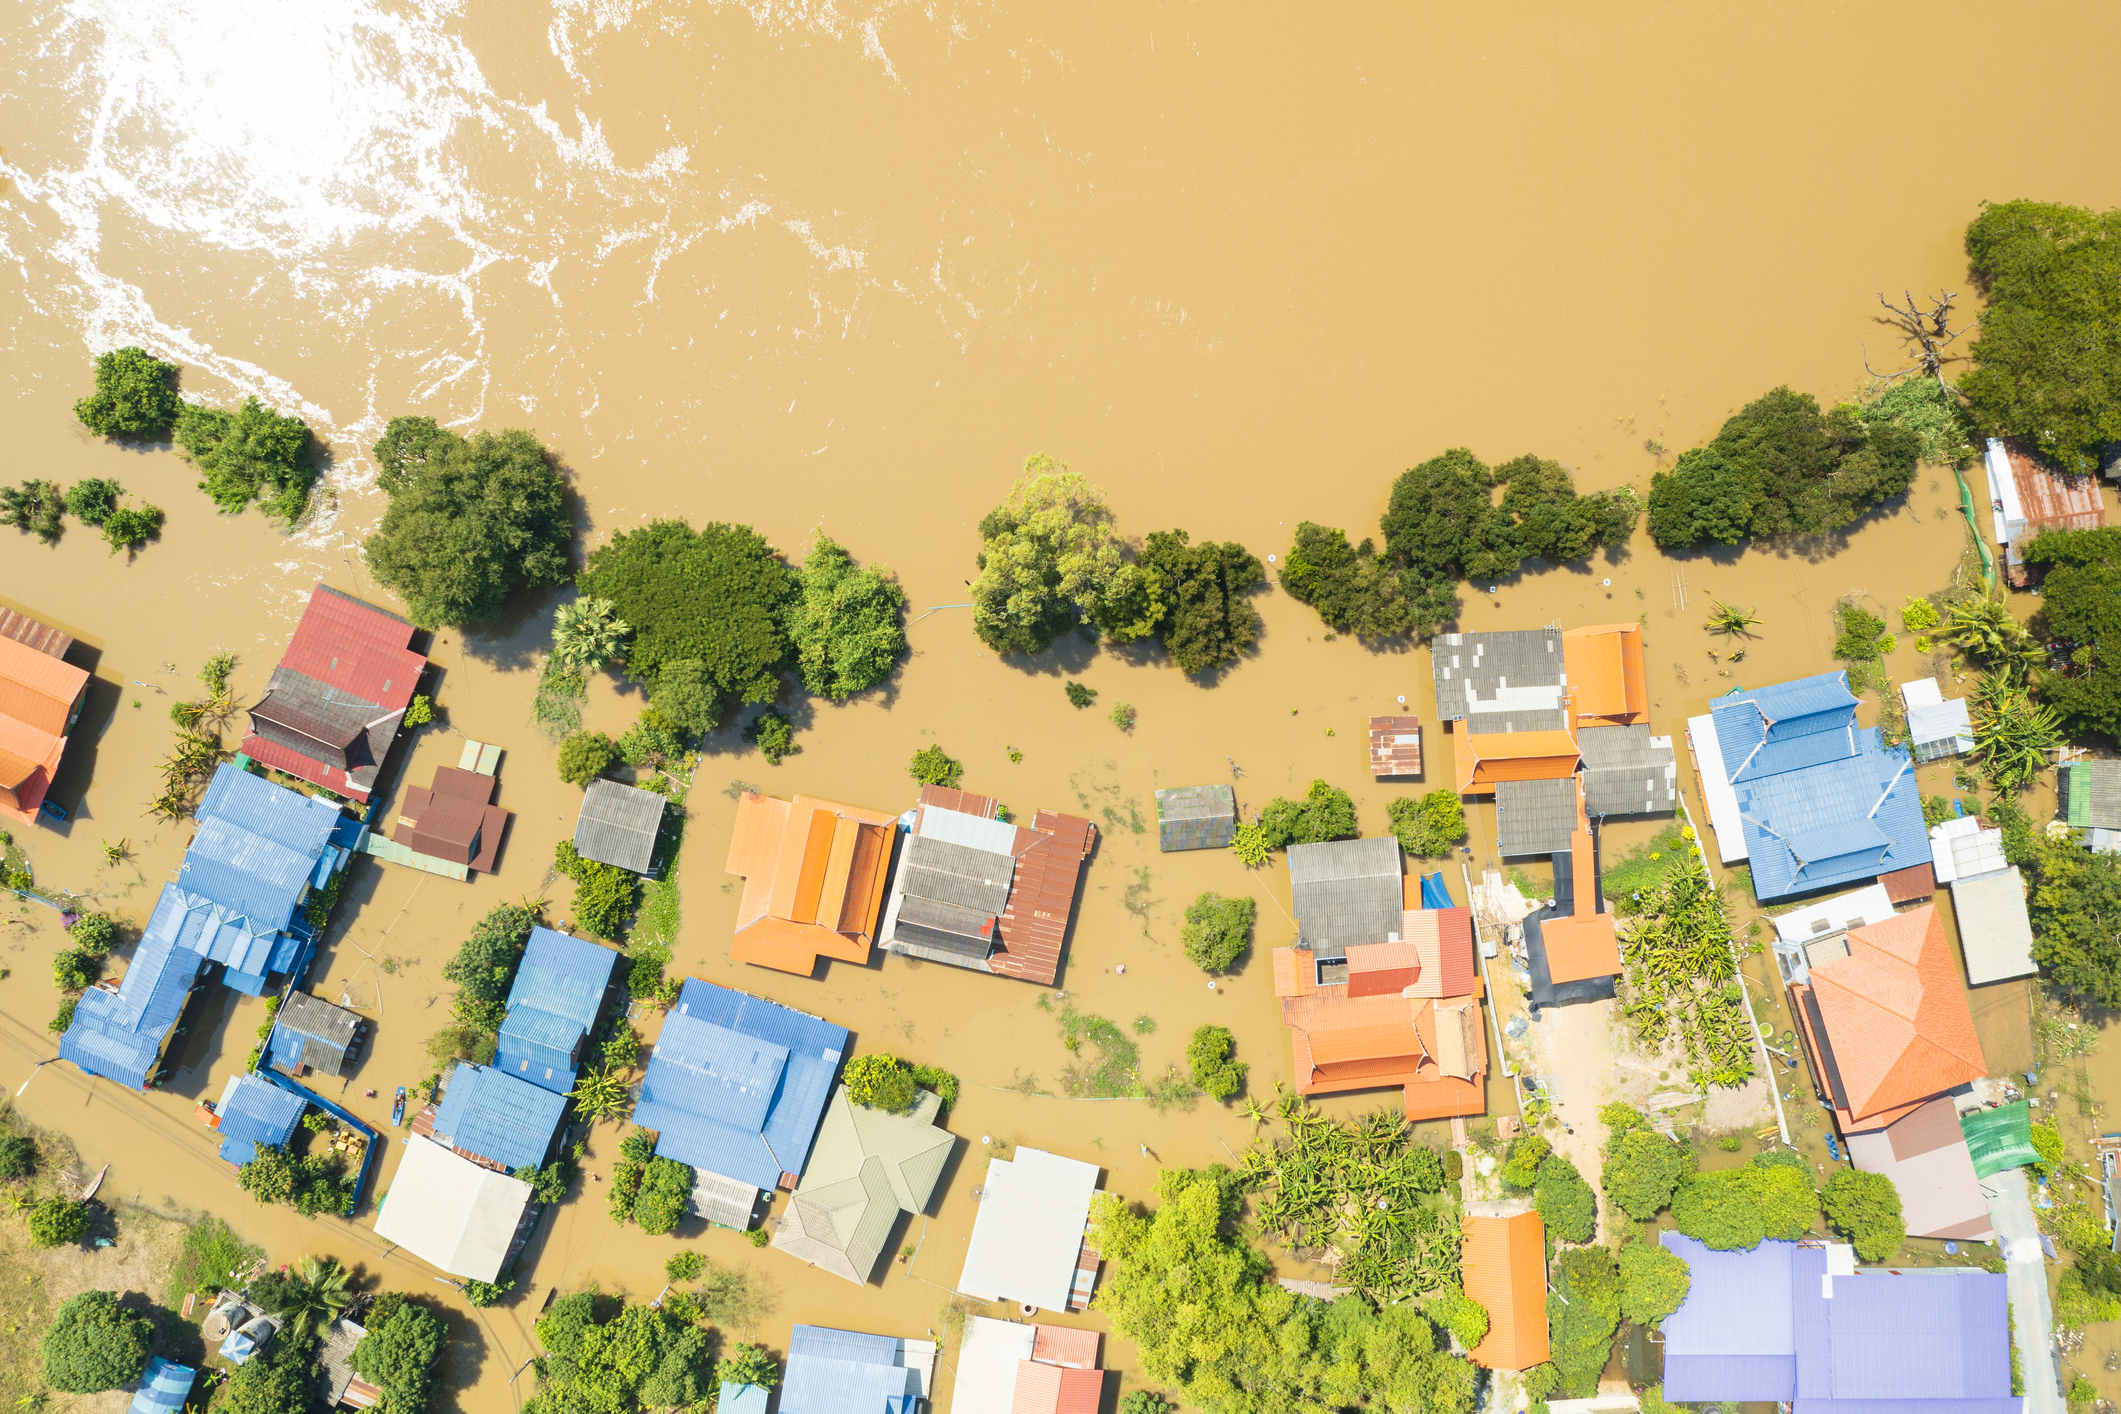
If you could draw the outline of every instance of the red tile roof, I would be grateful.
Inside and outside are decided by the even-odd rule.
[[[1098,1414],[1105,1384],[1106,1372],[1100,1370],[1063,1368],[1030,1360],[1019,1361],[1014,1395],[1009,1414]]]
[[[1414,984],[1414,996],[1433,998],[1465,996],[1475,992],[1475,971],[1470,910],[1456,907],[1438,910],[1408,910],[1403,917],[1402,937],[1413,946],[1419,959],[1419,974]]]
[[[1417,716],[1405,715],[1371,716],[1369,724],[1370,765],[1374,779],[1396,776],[1420,776],[1423,772],[1421,723]]]
[[[363,762],[351,757],[334,762],[315,759],[290,744],[267,739],[255,729],[259,715],[283,696],[270,690],[253,711],[253,729],[245,735],[239,750],[262,764],[312,782],[355,802],[368,802],[384,753],[400,725],[393,718],[408,706],[428,661],[409,647],[415,629],[407,620],[319,583],[316,587],[278,668],[307,679],[330,693],[342,693],[364,703],[376,703],[377,715],[366,731],[375,760]],[[294,730],[302,730],[301,709],[295,706]]]
[[[1097,1367],[1100,1338],[1097,1330],[1040,1324],[1036,1324],[1033,1360],[1054,1365],[1091,1369]]]

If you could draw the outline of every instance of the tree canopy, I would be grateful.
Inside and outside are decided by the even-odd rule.
[[[116,1389],[138,1378],[146,1365],[153,1343],[153,1323],[145,1315],[118,1307],[115,1292],[90,1289],[62,1304],[39,1343],[45,1383],[55,1390],[71,1393],[91,1393]]]
[[[1472,1405],[1476,1373],[1467,1361],[1438,1348],[1436,1332],[1411,1301],[1379,1309],[1357,1294],[1328,1303],[1286,1291],[1268,1280],[1272,1265],[1235,1232],[1242,1193],[1218,1176],[1218,1166],[1205,1171],[1166,1170],[1159,1183],[1161,1202],[1151,1213],[1133,1209],[1115,1195],[1100,1195],[1093,1206],[1094,1244],[1110,1265],[1095,1303],[1137,1347],[1148,1377],[1181,1390],[1185,1404],[1222,1414],[1325,1414],[1329,1410],[1374,1409],[1426,1414],[1467,1414]]]
[[[2012,201],[1985,205],[1965,233],[1970,270],[1986,302],[1978,339],[1968,349],[1972,366],[1958,384],[1976,421],[1987,435],[2013,439],[2049,457],[2069,473],[2096,473],[2107,443],[2121,442],[2121,210],[2101,212],[2051,203]]]
[[[394,1301],[381,1321],[371,1314],[367,1334],[354,1346],[349,1364],[364,1380],[384,1390],[392,1414],[422,1414],[432,1394],[435,1364],[448,1336],[443,1321],[423,1304],[402,1299]]]
[[[1152,532],[1130,578],[1130,602],[1110,615],[1122,625],[1115,638],[1156,636],[1179,669],[1194,676],[1235,663],[1255,646],[1263,623],[1249,596],[1268,582],[1261,562],[1240,544],[1210,542],[1191,544],[1187,531]]]
[[[291,523],[302,515],[318,472],[308,459],[310,431],[301,419],[279,413],[248,396],[236,413],[192,403],[183,404],[173,429],[176,443],[204,476],[199,484],[224,512],[236,513],[255,499],[267,514]]]
[[[1612,1251],[1601,1246],[1560,1251],[1552,1261],[1547,1310],[1550,1333],[1550,1359],[1558,1377],[1558,1391],[1569,1399],[1594,1395],[1598,1378],[1610,1358],[1613,1336],[1619,1324],[1622,1304],[1622,1285],[1619,1265]]]
[[[1889,1177],[1883,1174],[1846,1169],[1836,1172],[1824,1188],[1823,1201],[1828,1221],[1851,1240],[1859,1258],[1867,1262],[1884,1262],[1897,1252],[1906,1234],[1900,1195]]]
[[[76,418],[98,436],[151,439],[168,437],[183,407],[173,383],[179,371],[177,364],[159,361],[138,347],[124,347],[100,355],[95,359],[94,392],[74,405]]]
[[[621,533],[591,554],[577,581],[583,593],[610,600],[635,633],[627,659],[628,675],[654,685],[669,673],[673,687],[655,700],[657,711],[693,731],[711,706],[714,719],[739,704],[771,702],[779,690],[779,674],[790,665],[792,648],[783,624],[798,593],[798,578],[763,537],[749,527],[712,521],[697,531],[681,520],[657,520],[640,529]]]
[[[426,418],[395,418],[373,450],[381,469],[378,482],[391,498],[378,529],[363,544],[374,578],[406,601],[412,621],[424,628],[475,624],[495,616],[514,587],[561,584],[569,574],[573,528],[560,475],[537,439],[526,430],[481,431],[468,440]]]
[[[1654,542],[1667,551],[1796,534],[1821,534],[1846,527],[1871,509],[1906,491],[1914,476],[1922,438],[1893,420],[1866,422],[1853,405],[1822,412],[1813,396],[1780,386],[1728,418],[1710,444],[1684,452],[1672,470],[1654,475],[1649,498],[1649,530]]]
[[[2121,528],[2039,533],[2024,550],[2027,564],[2045,567],[2040,586],[2039,637],[2062,643],[2070,654],[2066,666],[2040,669],[2035,680],[2040,699],[2055,710],[2072,736],[2097,734],[2121,740]]]
[[[1654,1323],[1671,1314],[1685,1299],[1690,1289],[1691,1279],[1688,1263],[1677,1254],[1649,1241],[1637,1240],[1622,1246],[1619,1256],[1622,1313],[1628,1320],[1641,1324]]]
[[[887,567],[857,568],[848,550],[819,531],[798,574],[799,591],[788,609],[788,628],[801,678],[808,692],[841,702],[884,681],[907,653],[902,621],[908,599]]]
[[[1101,490],[1047,454],[1030,456],[1006,500],[982,519],[979,528],[982,541],[972,593],[975,632],[987,646],[999,652],[1034,653],[1042,651],[1080,619],[1123,637],[1130,636],[1115,611],[1128,602],[1137,571],[1125,559],[1114,516]]]
[[[1357,834],[1355,807],[1348,793],[1321,779],[1314,779],[1304,799],[1275,798],[1262,810],[1259,822],[1269,848],[1355,838]]]
[[[246,1361],[230,1378],[223,1398],[215,1407],[226,1414],[308,1414],[317,1380],[316,1339],[306,1333],[282,1332],[261,1353]],[[421,1403],[392,1399],[390,1408],[410,1414],[421,1414]]]
[[[1187,906],[1181,936],[1182,951],[1189,960],[1206,972],[1218,973],[1227,971],[1251,944],[1257,911],[1256,901],[1250,897],[1227,897],[1205,891]]]
[[[883,1054],[871,1054],[858,1057],[849,1063],[843,1077],[848,1099],[854,1104],[895,1113],[910,1110],[917,1097],[918,1089],[912,1070],[895,1057]]]
[[[1813,1231],[1819,1214],[1819,1195],[1801,1158],[1784,1150],[1758,1155],[1744,1167],[1695,1173],[1682,1180],[1670,1205],[1677,1230],[1716,1250],[1751,1249],[1767,1238],[1793,1240]]]
[[[1596,1197],[1573,1163],[1559,1152],[1549,1154],[1540,1164],[1534,1189],[1535,1207],[1550,1233],[1560,1241],[1578,1243],[1590,1241],[1596,1230]]]
[[[1408,854],[1421,857],[1440,858],[1448,856],[1454,846],[1467,836],[1462,803],[1455,791],[1446,788],[1432,791],[1418,798],[1398,797],[1389,802],[1387,810],[1390,829]]]
[[[1316,609],[1328,629],[1372,641],[1408,634],[1427,636],[1456,617],[1458,605],[1452,582],[1444,577],[1427,578],[1399,569],[1388,556],[1377,553],[1370,538],[1353,546],[1342,529],[1301,521],[1278,575],[1281,587],[1294,598]]]
[[[1632,492],[1625,489],[1579,497],[1568,469],[1552,460],[1526,455],[1491,469],[1468,449],[1454,448],[1403,473],[1396,482],[1381,525],[1389,554],[1425,581],[1495,579],[1514,574],[1527,556],[1559,564],[1581,559],[1600,546],[1624,544],[1641,510]],[[1492,493],[1498,485],[1504,489],[1499,504]]]
[[[1601,1184],[1609,1199],[1632,1219],[1645,1222],[1669,1203],[1680,1181],[1693,1167],[1686,1149],[1651,1128],[1637,1128],[1620,1135],[1611,1142],[1601,1173]]]
[[[581,731],[570,735],[561,743],[557,758],[557,770],[561,780],[584,788],[617,764],[623,754],[619,745],[603,732]]]
[[[532,1414],[574,1414],[578,1411],[596,1411],[600,1414],[631,1414],[638,1410],[691,1406],[711,1396],[715,1387],[708,1332],[693,1322],[680,1320],[664,1310],[582,1292],[558,1298],[536,1324],[538,1338],[547,1353],[541,1367],[538,1393],[526,1409]]]
[[[1235,1040],[1229,1028],[1208,1024],[1197,1028],[1190,1039],[1187,1050],[1192,1084],[1212,1099],[1225,1102],[1243,1089],[1248,1063],[1234,1060]]]
[[[2030,844],[2028,912],[2034,935],[2033,957],[2050,982],[2106,1008],[2121,1007],[2121,856],[2088,850],[2076,831],[2057,839],[2038,833]]]

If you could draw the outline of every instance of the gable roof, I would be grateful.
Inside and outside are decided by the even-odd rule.
[[[866,962],[875,936],[897,833],[895,816],[800,795],[787,802],[748,792],[739,798],[736,824],[725,869],[745,879],[731,954],[736,960],[802,975],[811,974],[820,955],[854,963]]]
[[[1468,908],[1452,907],[1439,909],[1406,910],[1403,914],[1401,936],[1415,953],[1417,972],[1412,984],[1414,996],[1430,998],[1458,997],[1475,992],[1471,914]]]
[[[2072,828],[2121,829],[2121,761],[2097,759],[2064,764],[2058,772],[2058,812]]]
[[[573,1089],[580,1051],[597,1018],[619,956],[613,949],[541,926],[532,928],[507,1001],[507,1014],[499,1030],[495,1068],[563,1095]]]
[[[1490,1369],[1524,1370],[1549,1359],[1543,1219],[1534,1211],[1507,1217],[1467,1216],[1462,1221],[1462,1272],[1465,1293],[1488,1311],[1488,1334],[1467,1355],[1474,1363]]]
[[[1439,720],[1450,721],[1523,712],[1532,713],[1541,725],[1559,729],[1566,720],[1564,701],[1567,678],[1562,634],[1550,629],[1439,635],[1432,642],[1432,665]],[[1518,730],[1532,729],[1529,723],[1516,726]]]
[[[115,988],[105,983],[88,988],[78,1002],[69,1028],[61,1039],[60,1054],[88,1074],[104,1076],[137,1089],[145,1086],[207,960],[182,944],[187,896],[173,884],[165,884],[121,982]]]
[[[1158,825],[1158,847],[1163,852],[1227,847],[1234,837],[1237,821],[1237,809],[1232,788],[1224,783],[1201,786],[1157,789],[1155,795]]]
[[[1494,733],[1457,732],[1452,736],[1456,789],[1462,794],[1489,794],[1502,782],[1565,780],[1573,776],[1582,759],[1576,736],[1562,724],[1549,729],[1518,728]],[[1469,727],[1485,725],[1478,717],[1468,723]]]
[[[404,618],[318,583],[262,698],[251,710],[251,728],[240,749],[254,759],[365,804],[428,662],[409,646],[415,629]]]
[[[19,634],[0,635],[0,810],[25,823],[32,823],[62,759],[77,704],[82,700],[89,673],[32,644],[66,638],[32,620],[11,615],[21,627]]]
[[[1848,931],[1849,956],[1811,966],[1809,984],[1793,989],[1801,1000],[1800,1020],[1831,1083],[1832,1101],[1846,1130],[1876,1127],[1898,1118],[1920,1102],[1986,1075],[1987,1067],[1935,904]],[[1815,1027],[1824,1029],[1824,1056],[1820,1054]]]
[[[2026,888],[2019,867],[2014,866],[1956,880],[1950,885],[1969,985],[1978,985],[2032,975],[2038,970],[2032,955],[2033,938],[2027,908]]]
[[[252,1161],[257,1145],[285,1146],[307,1107],[303,1098],[251,1073],[231,1075],[218,1101],[216,1130],[222,1140],[218,1155],[224,1160],[239,1165]]]
[[[1593,817],[1608,816],[1623,817],[1674,812],[1677,800],[1676,759],[1671,737],[1653,737],[1647,724],[1600,727],[1581,731],[1578,737],[1585,768],[1582,775],[1585,809]]]
[[[1299,945],[1321,956],[1339,956],[1348,946],[1385,941],[1401,927],[1406,906],[1402,854],[1396,838],[1384,837],[1288,846],[1287,857]]]
[[[636,1124],[659,1132],[657,1153],[764,1190],[791,1185],[803,1171],[848,1040],[847,1029],[777,1004],[695,979],[685,981],[677,1006],[667,1015],[647,1067],[635,1113]]]
[[[496,1163],[508,1170],[543,1167],[567,1102],[567,1096],[500,1070],[460,1061],[453,1068],[433,1121],[433,1139],[455,1150]]]
[[[417,853],[481,872],[493,872],[509,812],[490,803],[497,783],[493,776],[472,770],[443,766],[437,767],[430,787],[409,786],[404,790],[390,839]]]
[[[1067,1310],[1092,1197],[1098,1188],[1098,1166],[1020,1145],[1011,1159],[990,1159],[958,1288],[983,1300],[1014,1300],[1052,1311]]]
[[[364,1020],[358,1014],[321,1000],[308,992],[291,991],[276,1014],[267,1049],[267,1058],[273,1068],[293,1076],[304,1066],[329,1075],[343,1075],[349,1051],[354,1044]]]
[[[782,1414],[912,1414],[929,1395],[937,1347],[934,1341],[901,1339],[797,1323],[792,1330],[778,1408]]]
[[[666,802],[659,794],[601,778],[588,783],[572,839],[582,857],[644,874],[651,869],[655,845]]]
[[[1545,780],[1502,780],[1493,785],[1499,854],[1504,857],[1547,855],[1565,848],[1578,820],[1578,789],[1573,775],[1567,774]]]
[[[450,1275],[492,1283],[499,1273],[532,1192],[529,1185],[471,1162],[432,1140],[414,1136],[405,1141],[404,1152],[374,1224],[375,1236],[403,1247]]]
[[[218,767],[196,812],[200,827],[186,851],[178,882],[186,891],[225,908],[234,919],[245,920],[251,933],[286,930],[308,886],[322,881],[338,861],[329,840],[341,817],[335,804],[277,785],[227,762]],[[246,966],[234,970],[258,972],[261,968]]]
[[[772,1239],[772,1245],[804,1261],[857,1283],[868,1283],[882,1257],[898,1214],[924,1212],[957,1140],[934,1123],[941,1101],[931,1092],[919,1090],[914,1108],[901,1115],[853,1105],[843,1085],[834,1091],[803,1176]]]
[[[1030,1360],[1019,1362],[1010,1414],[1098,1414],[1105,1383],[1105,1372],[1101,1370],[1059,1367]]]
[[[1640,624],[1626,623],[1582,627],[1563,631],[1563,658],[1574,721],[1583,726],[1603,724],[1624,725],[1647,721],[1649,703]]]

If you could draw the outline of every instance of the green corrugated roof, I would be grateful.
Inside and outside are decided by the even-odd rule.
[[[2035,1162],[2038,1156],[2032,1145],[2030,1132],[2031,1118],[2028,1104],[2022,1102],[1997,1108],[1972,1111],[1961,1115],[1961,1129],[1972,1157],[1977,1177],[1986,1177],[2001,1171]]]
[[[2067,822],[2072,828],[2088,827],[2090,813],[2089,772],[2082,763],[2073,763],[2063,768],[2063,794],[2066,800],[2068,812]]]
[[[896,1115],[851,1104],[843,1087],[835,1091],[802,1179],[773,1244],[852,1281],[867,1282],[882,1254],[900,1210],[915,1214],[924,1211],[957,1140],[932,1122],[941,1102],[933,1093],[922,1090],[912,1111]]]

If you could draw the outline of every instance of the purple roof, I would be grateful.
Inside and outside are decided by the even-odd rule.
[[[1828,1316],[1831,1391],[1841,1400],[2007,1398],[2011,1395],[2008,1350],[2007,1278],[2000,1274],[1958,1272],[1950,1276],[1869,1274],[1834,1280]]]
[[[1686,1260],[1693,1280],[1687,1300],[1664,1322],[1666,1348],[1665,1399],[1681,1403],[1706,1400],[1787,1401],[1797,1394],[1795,1348],[1792,1332],[1791,1261],[1797,1250],[1793,1243],[1769,1242],[1749,1251],[1714,1251],[1692,1238],[1668,1231],[1661,1235],[1661,1244]]]

